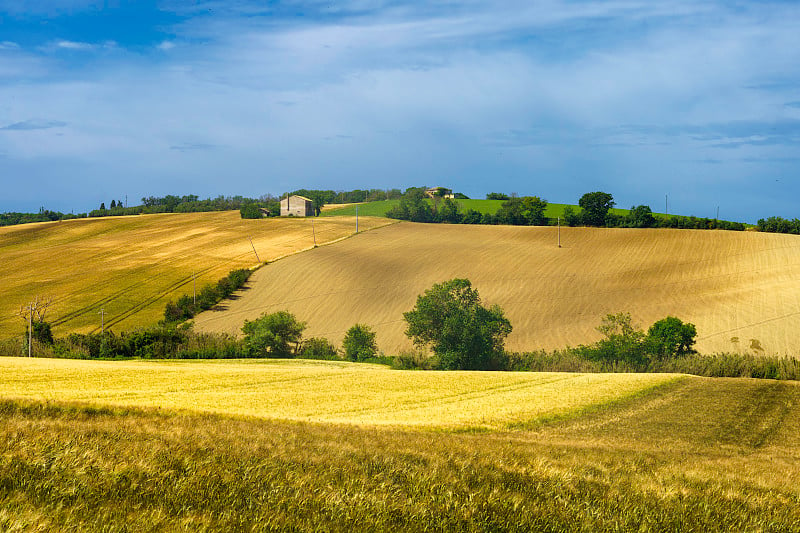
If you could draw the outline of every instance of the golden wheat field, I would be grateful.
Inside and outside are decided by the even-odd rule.
[[[254,319],[266,311],[289,310],[308,323],[307,336],[324,336],[339,344],[346,330],[358,321],[376,329],[379,348],[389,355],[412,347],[404,332],[403,313],[413,307],[417,296],[431,285],[455,277],[469,278],[487,304],[500,304],[514,328],[505,345],[512,350],[552,349],[592,342],[600,336],[595,330],[603,315],[627,310],[642,328],[670,314],[697,325],[699,351],[730,351],[785,355],[800,353],[800,237],[752,232],[645,229],[561,228],[562,247],[558,249],[556,227],[474,226],[402,223],[374,230],[359,237],[278,261],[256,272],[239,299],[228,304],[225,311],[208,311],[195,319],[198,329],[238,333],[245,319]]]
[[[205,283],[215,282],[233,269],[246,268],[312,247],[315,232],[318,245],[352,235],[356,219],[348,217],[327,218],[314,220],[306,219],[282,219],[242,220],[238,211],[208,213],[167,214],[113,217],[30,224],[0,228],[0,278],[3,282],[0,306],[0,336],[7,337],[23,332],[25,324],[18,314],[19,308],[38,296],[48,296],[54,299],[47,316],[58,335],[74,331],[85,332],[100,329],[102,308],[106,326],[118,331],[153,323],[162,317],[165,302],[193,292],[192,275],[196,274],[197,290]],[[364,230],[390,223],[388,219],[360,218],[360,229]]]
[[[95,361],[0,357],[0,398],[62,402],[75,401],[98,405],[192,410],[266,418],[375,425],[502,428],[509,424],[525,423],[546,416],[560,415],[592,405],[606,403],[676,379],[672,374],[592,374],[393,371],[382,366],[339,362],[279,360],[145,362],[141,361]]]

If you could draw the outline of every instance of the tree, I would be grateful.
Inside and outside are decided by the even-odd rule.
[[[512,326],[498,306],[487,308],[482,305],[478,292],[467,279],[453,279],[433,286],[418,297],[415,307],[403,315],[408,325],[406,333],[418,346],[430,345],[437,356],[441,367],[450,370],[463,369],[486,370],[502,368],[504,339],[512,331]]]
[[[459,210],[459,204],[452,199],[448,198],[444,198],[441,208],[438,213],[438,221],[456,224],[461,223],[463,218]]]
[[[244,344],[248,354],[252,357],[293,357],[306,325],[305,323],[297,321],[294,315],[286,311],[279,311],[271,314],[263,313],[261,317],[253,321],[246,320],[242,330],[245,335]]]
[[[100,209],[101,210],[105,210],[106,208],[104,202],[101,202]]]
[[[548,204],[547,201],[536,196],[527,196],[522,198],[521,209],[521,213],[528,225],[546,225],[547,219],[544,214]]]
[[[646,341],[649,351],[655,356],[662,359],[683,355],[692,351],[692,347],[695,343],[696,331],[696,327],[690,323],[685,323],[675,317],[669,316],[656,322],[649,328]]]
[[[110,209],[113,209],[117,207],[116,202],[113,198],[110,205]]]
[[[572,206],[566,206],[563,211],[563,218],[565,223],[569,226],[578,226],[580,223],[580,215],[575,212]]]
[[[635,228],[647,228],[655,226],[656,221],[649,206],[645,205],[640,205],[638,206],[632,207],[627,217],[627,226]]]
[[[642,331],[632,325],[631,317],[629,313],[606,314],[597,330],[606,337],[598,342],[593,346],[584,348],[585,355],[591,359],[609,361],[624,361],[633,365],[641,365],[646,363],[644,344],[645,335]]]
[[[244,204],[240,207],[240,215],[242,219],[258,219],[263,218],[263,214],[258,204],[252,203]]]
[[[353,361],[362,361],[374,357],[377,353],[376,335],[367,324],[354,324],[347,332],[342,342],[342,346],[346,359]]]
[[[486,199],[489,200],[508,200],[509,196],[503,193],[491,192],[486,195]]]
[[[606,216],[615,203],[611,194],[603,192],[591,192],[583,195],[579,201],[579,205],[583,210],[582,217],[584,224],[591,226],[601,226],[605,225]]]

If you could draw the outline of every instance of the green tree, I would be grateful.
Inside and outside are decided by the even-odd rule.
[[[647,228],[655,226],[656,221],[649,206],[645,205],[640,205],[638,206],[632,207],[626,218],[627,226],[635,228]]]
[[[294,315],[286,311],[280,311],[270,314],[265,313],[260,317],[253,321],[246,320],[242,330],[245,335],[244,340],[245,349],[250,357],[293,357],[300,341],[306,324],[297,320]]]
[[[581,220],[581,216],[575,212],[572,206],[566,206],[563,211],[563,219],[565,223],[569,226],[573,227],[579,225]]]
[[[692,347],[695,343],[695,338],[697,333],[695,325],[689,323],[685,323],[675,317],[669,316],[656,322],[649,328],[646,341],[649,351],[655,356],[662,359],[683,355],[692,352]]]
[[[453,279],[433,286],[418,297],[415,307],[403,315],[408,325],[406,333],[419,347],[429,345],[438,357],[440,366],[445,369],[465,369],[486,370],[502,368],[504,353],[504,339],[512,331],[512,326],[498,306],[487,308],[482,305],[478,292],[467,279]]]
[[[606,314],[597,330],[606,337],[594,345],[583,349],[584,354],[588,359],[607,361],[623,361],[636,366],[644,365],[647,361],[644,344],[645,338],[644,332],[632,325],[631,317],[629,313]]]
[[[342,346],[346,359],[353,361],[362,361],[374,357],[377,353],[376,335],[367,324],[354,324],[347,332],[342,342]]]
[[[546,225],[547,219],[544,214],[548,204],[547,201],[536,196],[527,196],[522,198],[521,209],[522,216],[528,225]]]
[[[444,198],[440,210],[439,208],[438,217],[439,221],[456,224],[461,223],[463,218],[459,210],[460,205],[452,199],[448,198]]]
[[[263,214],[258,204],[252,203],[244,204],[240,207],[240,215],[242,219],[258,219],[263,218]]]
[[[603,192],[591,192],[583,195],[579,201],[579,206],[583,209],[582,218],[584,224],[591,226],[605,226],[606,216],[615,203],[611,194]]]

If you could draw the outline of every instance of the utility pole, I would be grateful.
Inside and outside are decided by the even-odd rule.
[[[101,310],[99,314],[101,315],[101,335],[104,336],[104,308],[101,308]]]
[[[28,330],[28,357],[31,358],[32,338],[32,324],[33,306],[31,303],[28,308],[29,313],[28,314],[29,323]]]
[[[715,220],[719,220],[719,206],[717,206],[716,211],[716,216]]]
[[[196,274],[197,273],[193,272],[193,303],[196,308]]]
[[[561,248],[560,229],[560,217],[557,217],[558,235],[558,247]]]
[[[312,233],[314,245],[315,249],[317,247],[315,235],[314,220],[312,217],[311,221],[312,229]]]
[[[668,214],[668,195],[665,194],[665,214],[669,215]]]
[[[256,256],[257,260],[259,263],[261,262],[256,250],[253,244],[251,237],[248,237],[249,240],[252,248],[253,248],[254,253]]]
[[[357,234],[359,230],[358,223],[358,205],[355,206],[356,220],[356,232]]]

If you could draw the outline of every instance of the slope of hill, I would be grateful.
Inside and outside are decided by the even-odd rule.
[[[118,331],[153,323],[162,317],[166,301],[192,292],[193,273],[199,290],[203,284],[216,281],[233,269],[250,267],[258,263],[254,247],[261,262],[313,247],[313,236],[311,219],[284,219],[242,220],[238,211],[201,213],[147,215],[85,219],[14,226],[0,229],[0,278],[3,282],[0,304],[0,337],[8,337],[22,332],[25,326],[17,311],[36,296],[49,296],[54,299],[47,316],[58,335],[73,331],[99,330],[103,310],[105,325]],[[314,230],[318,244],[328,242],[353,234],[355,219],[342,217],[315,221]],[[392,222],[385,219],[361,218],[360,229],[368,229]]]
[[[795,355],[800,352],[800,338],[794,334],[800,324],[800,237],[750,232],[576,228],[561,228],[563,248],[556,246],[556,228],[536,227],[431,225],[400,223],[276,262],[256,272],[237,300],[226,303],[222,311],[208,311],[195,319],[198,329],[238,333],[245,319],[254,319],[264,312],[287,309],[308,323],[307,335],[322,335],[339,344],[347,328],[360,321],[376,329],[379,348],[391,355],[410,348],[402,313],[412,308],[418,295],[435,283],[455,277],[470,278],[487,304],[500,304],[515,327],[506,344],[512,350],[550,349],[591,342],[599,338],[595,328],[604,314],[626,310],[644,327],[670,314],[697,324],[700,351],[731,351]]]

